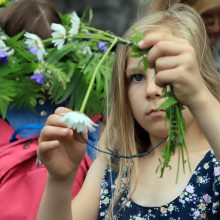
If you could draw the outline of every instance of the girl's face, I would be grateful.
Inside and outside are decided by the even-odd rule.
[[[165,111],[161,110],[162,111],[156,111],[160,105],[164,100],[161,96],[162,96],[162,88],[156,85],[154,81],[154,76],[155,72],[153,68],[148,68],[146,74],[141,66],[138,71],[137,68],[139,59],[129,57],[127,63],[126,75],[128,92],[128,98],[132,113],[134,117],[141,127],[145,129],[150,135],[160,138],[166,137],[168,130],[168,126],[165,122]],[[194,120],[189,110],[186,107],[183,111],[183,115],[185,119],[186,128]]]

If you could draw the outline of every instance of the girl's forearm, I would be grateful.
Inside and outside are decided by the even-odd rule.
[[[198,101],[196,105],[190,108],[193,115],[201,129],[206,137],[216,156],[219,162],[220,162],[220,104],[218,100],[211,94],[210,93],[206,93],[205,95],[201,94],[201,98]]]
[[[58,220],[63,219],[68,220],[72,220],[71,201],[71,196],[73,181],[74,178],[71,177],[71,178],[65,181],[57,181],[51,178],[51,177],[48,173],[47,180],[47,181],[43,196],[41,202],[38,213],[37,220]]]

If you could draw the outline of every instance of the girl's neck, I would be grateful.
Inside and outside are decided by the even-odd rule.
[[[211,148],[207,140],[202,132],[199,128],[195,120],[193,120],[186,130],[185,137],[186,145],[189,153],[195,153],[197,152],[211,149]],[[152,135],[150,135],[151,145],[152,147],[155,146],[165,138],[166,136],[164,135],[160,137]],[[164,149],[166,145],[166,141],[163,143],[151,153],[151,156],[156,156],[161,155],[162,150]]]

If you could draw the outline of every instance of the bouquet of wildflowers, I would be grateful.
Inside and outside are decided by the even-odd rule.
[[[118,41],[127,42],[120,38],[116,38],[113,34],[90,27],[89,24],[82,22],[75,12],[74,13],[62,16],[62,24],[51,24],[52,34],[51,39],[42,40],[36,35],[32,33],[20,33],[13,37],[9,38],[1,30],[0,37],[0,65],[1,72],[0,77],[0,81],[5,83],[0,83],[0,114],[5,117],[9,105],[19,107],[24,106],[32,108],[41,100],[47,99],[55,104],[61,104],[65,103],[69,108],[76,109],[81,109],[80,112],[93,113],[102,112],[103,102],[107,93],[104,82],[110,78],[114,59],[114,54],[111,49]],[[88,99],[93,100],[88,103]]]

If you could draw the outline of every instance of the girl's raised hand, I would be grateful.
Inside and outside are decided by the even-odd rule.
[[[60,122],[61,114],[67,112],[72,111],[66,108],[60,107],[56,109],[55,113],[49,116],[46,123],[45,127],[42,129],[39,140],[38,156],[40,160],[44,163],[48,170],[50,175],[56,180],[65,180],[72,176],[76,171],[85,153],[86,147],[86,143],[84,140],[88,138],[81,136],[71,129],[67,128],[67,127],[64,123]]]
[[[166,84],[172,85],[175,94],[178,100],[183,104],[189,107],[189,108],[195,105],[198,100],[202,97],[205,97],[200,95],[207,93],[208,90],[204,83],[200,72],[198,63],[195,51],[192,45],[186,40],[175,36],[168,31],[164,30],[165,31],[154,31],[148,32],[143,40],[139,43],[139,47],[142,49],[150,48],[147,56],[149,63],[150,67],[154,67],[156,72],[155,82],[158,86],[162,86]]]

